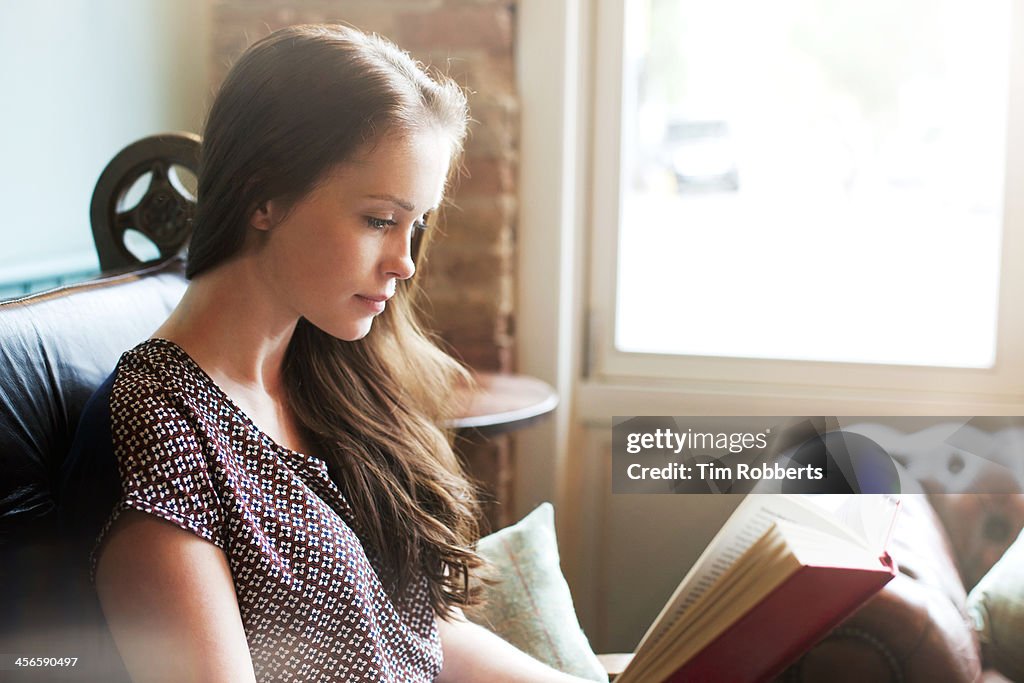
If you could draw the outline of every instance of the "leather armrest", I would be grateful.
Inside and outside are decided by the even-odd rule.
[[[937,681],[963,683],[975,683],[982,670],[976,641],[964,607],[966,596],[941,522],[923,494],[905,494],[889,549],[899,568],[897,577],[857,612],[807,653],[780,679],[787,682],[853,683],[863,681],[882,683],[920,683]]]

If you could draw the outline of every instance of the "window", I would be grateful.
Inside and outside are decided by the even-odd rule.
[[[905,2],[820,0],[694,2],[690,0],[602,0],[598,5],[594,84],[593,273],[615,273],[590,282],[596,378],[669,377],[685,381],[842,387],[1020,397],[1024,376],[1020,268],[1021,215],[1007,187],[1013,187],[1024,152],[1016,140],[1010,84],[1024,76],[1013,62],[1010,0],[980,4],[959,0]]]

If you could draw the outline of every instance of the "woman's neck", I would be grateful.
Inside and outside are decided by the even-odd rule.
[[[232,386],[273,397],[283,395],[282,369],[285,353],[299,317],[280,307],[254,270],[252,259],[236,258],[197,276],[191,281],[182,299],[166,321],[152,336],[169,339],[179,345],[222,387]]]

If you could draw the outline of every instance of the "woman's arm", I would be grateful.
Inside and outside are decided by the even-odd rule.
[[[108,534],[97,565],[96,587],[107,622],[129,673],[135,682],[177,681],[218,682],[230,683],[256,681],[227,559],[217,546],[158,517],[127,509],[115,522]]]
[[[536,660],[482,627],[467,621],[460,612],[449,620],[436,619],[441,639],[444,661],[438,683],[473,683],[479,681],[498,683],[578,683],[585,680],[568,674],[561,673]]]

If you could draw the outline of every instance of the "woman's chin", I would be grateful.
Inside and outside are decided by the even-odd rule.
[[[337,331],[337,333],[330,333],[334,336],[345,341],[356,341],[365,337],[371,331],[373,318],[369,318],[347,325]]]

